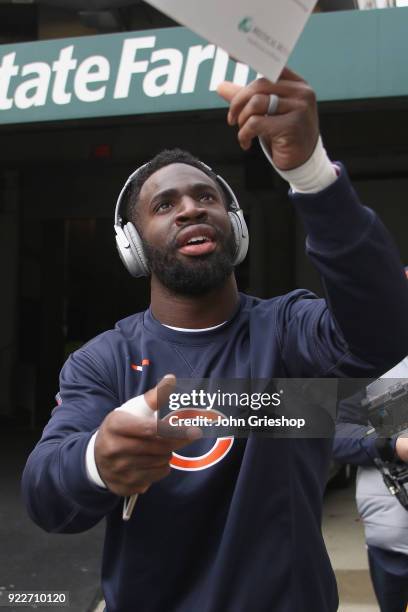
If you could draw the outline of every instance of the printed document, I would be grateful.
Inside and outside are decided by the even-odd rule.
[[[299,37],[314,7],[316,0],[146,0],[153,6],[209,41],[227,51],[229,55],[254,69],[272,81],[276,81]]]

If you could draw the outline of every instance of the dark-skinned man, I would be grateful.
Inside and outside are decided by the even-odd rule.
[[[251,436],[224,445],[202,437],[196,428],[184,428],[176,439],[158,435],[153,411],[168,398],[176,378],[183,378],[362,377],[377,376],[403,358],[408,345],[407,307],[408,297],[404,273],[391,239],[374,213],[360,204],[342,167],[330,163],[319,136],[315,94],[302,79],[286,68],[276,85],[262,78],[243,88],[225,82],[218,90],[230,103],[228,122],[239,127],[238,141],[245,150],[256,136],[275,169],[291,183],[290,197],[307,230],[307,253],[322,276],[326,301],[302,289],[265,301],[238,293],[232,268],[244,258],[247,246],[246,228],[231,191],[211,170],[183,151],[164,151],[134,174],[121,192],[115,215],[115,227],[122,260],[133,275],[151,274],[151,305],[147,311],[128,317],[72,354],[61,372],[60,401],[28,461],[23,478],[23,494],[33,520],[51,532],[81,532],[107,517],[102,577],[107,612],[333,612],[338,607],[337,589],[320,530],[322,499],[332,447],[331,439],[282,439]],[[123,496],[138,498],[128,521],[122,521]]]

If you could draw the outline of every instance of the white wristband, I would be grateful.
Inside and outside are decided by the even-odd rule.
[[[310,158],[303,164],[297,168],[287,171],[283,171],[276,167],[273,162],[268,148],[261,138],[259,138],[260,145],[265,155],[278,174],[285,180],[288,181],[293,192],[304,193],[316,193],[323,190],[333,183],[337,178],[336,166],[330,161],[322,142],[321,136],[319,136],[316,146]]]
[[[152,417],[157,418],[157,412],[152,410],[147,403],[144,397],[144,394],[130,399],[119,407],[114,410],[117,411],[123,411],[136,416]],[[86,470],[89,480],[98,486],[106,489],[107,487],[101,478],[96,465],[94,448],[96,436],[98,432],[95,432],[91,438],[87,446],[85,459],[86,463]]]
[[[138,416],[152,417],[153,416],[157,417],[157,412],[152,410],[148,404],[145,399],[144,394],[132,398],[114,410],[123,411],[133,415]]]
[[[87,475],[89,480],[98,486],[105,489],[107,488],[105,484],[102,480],[98,471],[95,460],[95,455],[94,451],[95,441],[98,431],[96,431],[92,436],[88,444],[86,451],[86,458],[85,456],[86,464],[86,469]]]

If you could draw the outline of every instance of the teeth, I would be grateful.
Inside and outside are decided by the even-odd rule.
[[[204,236],[198,236],[190,239],[187,244],[194,244],[200,242],[204,242],[208,241],[208,238]]]

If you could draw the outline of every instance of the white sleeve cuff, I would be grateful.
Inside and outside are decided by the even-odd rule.
[[[96,431],[92,436],[88,444],[86,451],[86,470],[88,478],[91,482],[100,487],[105,489],[107,488],[105,484],[102,480],[99,474],[96,464],[94,451],[95,441],[98,431]]]
[[[303,164],[297,168],[287,171],[283,171],[279,169],[274,165],[268,148],[261,138],[259,138],[260,145],[265,155],[278,174],[289,183],[293,192],[304,193],[316,193],[323,190],[333,183],[337,178],[336,166],[330,161],[322,142],[320,135],[316,146],[310,158]]]

